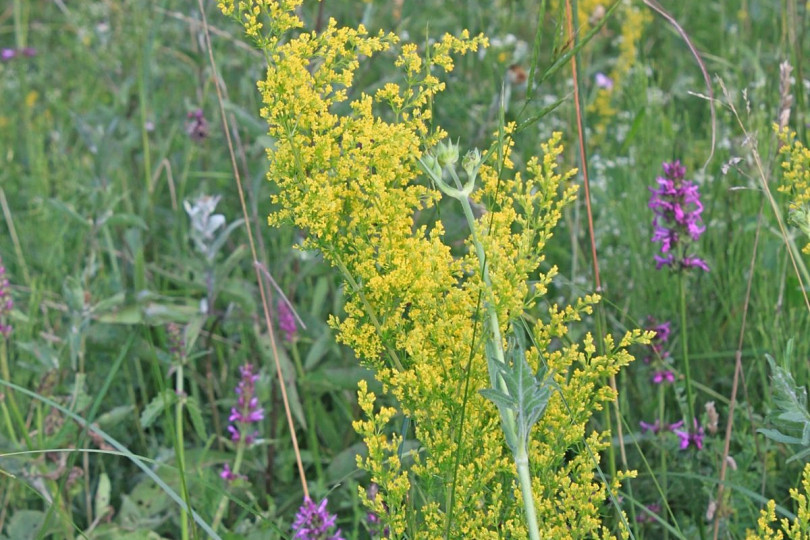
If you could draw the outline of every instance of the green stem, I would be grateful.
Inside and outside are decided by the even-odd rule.
[[[224,494],[220,499],[211,528],[216,531],[221,523],[227,507],[228,497]],[[238,477],[246,446],[244,437],[241,437],[237,444],[237,449],[236,456],[232,470],[232,473]]]
[[[688,351],[686,303],[685,281],[686,277],[683,271],[680,271],[678,277],[680,304],[681,334],[685,381],[686,383],[688,411],[688,431],[690,434],[695,432],[695,424],[694,403]]]
[[[0,402],[2,406],[3,415],[13,442],[19,442],[15,436],[15,431],[12,427],[12,421],[16,424],[21,436],[30,450],[33,446],[26,429],[24,420],[12,391],[8,391]],[[9,368],[7,342],[6,338],[0,338],[0,377],[8,382],[12,382]],[[6,406],[6,400],[8,401],[9,407]],[[9,408],[11,413],[9,416]]]
[[[175,411],[176,415],[175,420],[176,428],[176,453],[181,480],[183,488],[183,494],[187,504],[190,504],[185,478],[184,440],[183,427],[183,407],[185,400],[183,370],[184,367],[182,359],[177,368],[177,381],[176,385],[177,401]],[[188,517],[186,509],[181,506],[181,539],[188,540],[189,536]]]
[[[474,215],[468,198],[464,196],[457,198],[461,203],[471,234],[474,246],[481,265],[482,278],[488,294],[485,302],[491,334],[491,338],[494,348],[497,361],[505,365],[506,361],[503,349],[503,342],[497,313],[492,295],[492,286],[488,271],[488,265],[485,252],[476,232]],[[527,526],[531,540],[540,540],[539,530],[534,501],[528,455],[525,441],[519,440],[518,447],[515,452],[515,462],[522,495]],[[504,429],[513,439],[518,440],[517,416],[514,411],[509,411],[504,417]],[[462,189],[461,182],[453,168],[448,168],[459,190]],[[509,396],[509,390],[503,380],[499,375],[498,380],[501,391]]]
[[[667,472],[668,468],[667,457],[667,453],[664,448],[665,431],[664,427],[665,417],[665,391],[663,383],[658,386],[658,413],[659,431],[658,431],[660,446],[659,450],[660,454],[661,482],[662,497],[664,501],[668,501],[668,476]],[[664,532],[664,540],[668,540],[669,532],[665,527]]]
[[[531,485],[531,475],[529,467],[528,455],[524,444],[518,451],[515,460],[526,516],[526,520],[529,531],[529,536],[531,540],[540,540],[540,536],[534,502],[533,491]]]

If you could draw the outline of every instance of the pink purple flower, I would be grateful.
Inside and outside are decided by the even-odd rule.
[[[703,446],[703,440],[705,435],[703,427],[698,425],[697,418],[694,419],[694,430],[692,433],[682,430],[673,428],[673,430],[680,440],[680,450],[686,450],[692,443],[699,451]],[[678,427],[683,426],[684,421],[680,421]]]
[[[208,121],[206,120],[202,109],[197,109],[187,114],[186,131],[190,138],[194,141],[199,143],[206,139],[210,133]]]
[[[238,479],[243,479],[247,478],[243,475],[234,473],[227,462],[223,467],[223,469],[220,473],[220,477],[227,482],[232,482]]]
[[[316,505],[311,499],[307,497],[297,512],[292,528],[294,533],[294,538],[300,540],[345,540],[341,535],[340,529],[333,533],[330,531],[336,526],[336,516],[328,513],[326,509],[327,499],[323,499],[320,504]]]
[[[660,429],[660,420],[654,420],[656,421],[652,424],[642,421],[639,422],[640,428],[641,426],[642,433],[650,431],[652,434],[656,434]]]
[[[595,83],[597,87],[604,89],[609,91],[613,89],[614,84],[612,79],[608,76],[602,72],[598,72],[595,76]]]
[[[645,506],[645,508],[651,513],[644,512],[640,513],[636,516],[636,521],[639,523],[652,523],[657,520],[649,513],[658,514],[661,510],[661,506],[657,503],[653,503]]]
[[[660,244],[660,255],[655,255],[656,268],[660,269],[666,266],[676,269],[699,268],[705,271],[709,271],[708,265],[703,260],[688,253],[689,244],[696,242],[705,230],[701,216],[703,209],[698,186],[694,183],[684,179],[686,170],[678,160],[672,163],[663,163],[665,176],[657,178],[658,189],[650,188],[651,194],[648,206],[654,212],[652,241]]]
[[[12,60],[16,58],[25,57],[30,58],[36,56],[37,52],[35,48],[29,47],[25,47],[20,49],[6,48],[0,49],[0,61],[8,61]]]
[[[380,516],[370,511],[367,515],[367,521],[369,528],[369,532],[375,537],[380,536],[383,538],[388,538],[390,533],[388,526],[381,530],[380,531],[381,521]],[[371,483],[367,489],[367,495],[369,500],[373,502],[376,498],[379,491],[379,486],[375,483]],[[383,505],[387,511],[387,506],[384,502]]]
[[[277,301],[277,307],[278,325],[280,330],[284,335],[287,342],[291,342],[295,339],[297,332],[297,327],[295,318],[290,307],[285,299],[282,298]]]
[[[675,379],[673,371],[668,370],[663,371],[658,371],[654,373],[652,378],[652,382],[656,384],[661,384],[664,382],[673,383]]]
[[[2,263],[2,259],[0,259],[0,334],[5,338],[9,338],[12,331],[12,327],[9,322],[9,317],[14,304],[11,296],[10,285],[9,281],[6,275],[6,270]]]
[[[237,405],[231,408],[229,419],[230,424],[227,429],[231,434],[232,441],[237,442],[243,438],[247,444],[252,444],[257,434],[254,430],[253,434],[244,434],[250,425],[259,422],[264,418],[264,413],[255,394],[255,383],[259,380],[259,375],[253,372],[253,367],[250,363],[240,367],[241,379],[235,391],[238,396]]]

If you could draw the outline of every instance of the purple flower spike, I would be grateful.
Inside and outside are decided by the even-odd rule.
[[[663,164],[665,177],[658,177],[656,181],[658,185],[657,189],[650,188],[651,194],[648,207],[654,212],[652,241],[660,244],[660,254],[655,256],[656,270],[666,266],[675,269],[687,269],[696,267],[708,272],[710,267],[701,259],[687,254],[690,243],[696,242],[705,230],[701,217],[703,206],[700,200],[699,188],[695,183],[685,180],[685,167],[678,161]]]
[[[210,131],[209,124],[205,117],[202,109],[197,109],[187,114],[186,132],[193,141],[199,143],[208,138]]]
[[[239,442],[244,437],[245,444],[251,445],[259,433],[244,434],[250,424],[257,423],[264,419],[264,411],[259,405],[259,401],[255,394],[255,383],[259,380],[259,375],[254,373],[251,363],[240,367],[241,379],[235,391],[238,396],[237,405],[231,408],[229,419],[230,424],[227,428],[233,442]]]
[[[10,284],[6,276],[6,270],[2,263],[2,259],[0,259],[0,336],[7,339],[11,336],[12,328],[9,322],[9,317],[14,305],[11,295]]]
[[[8,61],[14,59],[17,53],[18,52],[14,49],[6,48],[1,50],[0,51],[0,60],[4,61]]]
[[[322,500],[320,504],[316,505],[312,500],[307,497],[299,509],[292,527],[294,534],[294,538],[300,540],[345,540],[341,535],[340,529],[333,533],[329,532],[335,527],[336,521],[336,516],[328,513],[326,509],[327,499]]]
[[[297,332],[297,327],[295,318],[290,307],[284,298],[278,300],[277,305],[277,312],[279,329],[284,335],[286,341],[291,343],[295,339]]]

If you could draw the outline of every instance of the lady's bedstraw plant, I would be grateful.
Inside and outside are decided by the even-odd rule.
[[[778,190],[789,195],[791,199],[789,206],[789,213],[790,221],[802,231],[806,236],[810,237],[810,149],[806,148],[800,141],[796,140],[796,134],[787,128],[780,129],[775,125],[781,146],[779,152],[782,156],[783,181]],[[806,254],[810,254],[810,241],[801,251]]]
[[[374,372],[400,408],[375,407],[376,397],[361,380],[357,401],[367,418],[354,424],[368,446],[368,456],[358,462],[379,488],[372,499],[362,487],[359,496],[393,538],[528,538],[527,510],[533,505],[542,538],[610,537],[600,518],[608,488],[615,491],[625,474],[611,479],[609,487],[595,479],[595,456],[609,444],[609,433],[585,433],[591,414],[615,396],[604,380],[632,360],[625,347],[648,339],[638,331],[628,333],[617,345],[608,335],[605,355],[598,355],[590,334],[581,346],[567,341],[568,325],[590,311],[596,296],[579,299],[574,306],[552,306],[530,326],[522,317],[537,306],[556,270],[540,273],[544,244],[576,190],[565,185],[575,172],[558,173],[557,160],[562,152],[559,133],[542,146],[543,158],[529,161],[525,177],[514,171],[510,156],[512,126],[506,126],[493,150],[471,156],[461,164],[468,174],[465,184],[434,181],[451,160],[431,164],[446,133],[430,126],[432,100],[443,88],[434,69],[453,70],[453,56],[487,45],[484,36],[445,36],[428,47],[426,63],[413,44],[399,44],[394,34],[369,35],[365,28],[341,28],[331,20],[320,33],[297,31],[304,24],[294,13],[301,0],[220,2],[223,13],[235,15],[265,51],[269,64],[266,78],[258,84],[264,104],[262,114],[276,143],[269,151],[269,178],[276,186],[270,225],[292,224],[308,232],[304,247],[317,249],[345,275],[348,291],[344,318],[331,320],[339,335]],[[443,192],[432,184],[449,189],[462,205],[472,230],[464,257],[453,257],[440,220],[428,220]],[[402,83],[386,83],[371,96],[357,91],[347,98],[360,59],[382,52],[394,56]],[[419,450],[403,453],[400,434],[389,435],[392,421],[400,412],[412,420]],[[532,341],[526,348],[512,328],[529,326]],[[488,210],[478,219],[466,211],[470,199]],[[516,475],[512,447],[526,472]]]

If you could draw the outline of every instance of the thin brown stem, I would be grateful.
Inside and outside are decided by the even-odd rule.
[[[251,223],[236,157],[232,138],[229,119],[224,107],[224,100],[214,57],[209,28],[202,0],[198,0],[198,6],[201,14],[209,59],[213,74],[221,118],[237,189],[246,229],[249,245],[254,262],[253,266],[260,294],[266,328],[270,342],[271,352],[274,359],[278,380],[298,470],[303,492],[305,498],[309,498],[309,492],[289,401],[272,326],[268,296],[260,270],[260,262],[257,256],[257,250],[250,224]]]
[[[729,408],[721,464],[716,503],[717,503],[714,519],[713,539],[718,540],[720,520],[723,514],[722,508],[723,504],[724,480],[726,475],[731,436],[733,428],[733,420],[739,381],[742,373],[742,351],[749,304],[758,248],[764,204],[764,199],[760,207],[755,235],[747,285],[737,349],[735,355],[735,367],[729,404]]]
[[[576,116],[581,168],[585,195],[585,201],[595,286],[596,292],[601,294],[602,288],[598,257],[596,248],[593,217],[590,193],[587,153],[585,144],[584,125],[579,88],[577,61],[577,55],[573,54],[571,60],[574,94],[574,103]],[[619,405],[617,385],[615,375],[610,375],[609,382],[611,388],[617,396],[614,402],[619,449],[623,467],[627,470],[628,464],[623,437],[623,430]],[[567,29],[570,43],[574,47],[575,41],[571,0],[566,0],[566,17]]]

